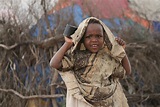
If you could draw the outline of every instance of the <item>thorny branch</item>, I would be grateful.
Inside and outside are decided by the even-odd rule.
[[[0,44],[0,48],[2,48],[6,50],[11,50],[19,46],[23,45],[27,45],[32,44],[40,47],[45,48],[53,47],[56,43],[56,41],[62,41],[63,40],[63,36],[56,36],[54,37],[53,37],[46,39],[42,41],[28,41],[20,43],[16,43],[13,45],[9,46],[2,44]]]
[[[25,100],[31,99],[44,98],[49,98],[53,99],[56,98],[65,96],[62,94],[48,95],[34,95],[28,96],[24,96],[16,91],[12,89],[1,89],[0,87],[0,90],[1,92],[10,93],[14,94],[22,99],[27,99]]]

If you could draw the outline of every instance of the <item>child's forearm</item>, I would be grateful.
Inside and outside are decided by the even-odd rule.
[[[52,58],[50,62],[50,66],[57,69],[61,67],[61,63],[62,59],[64,56],[64,55],[72,45],[73,44],[69,43],[65,42],[63,45],[56,53]]]
[[[127,76],[128,75],[131,74],[131,67],[130,62],[127,55],[122,59],[122,65],[126,71]]]

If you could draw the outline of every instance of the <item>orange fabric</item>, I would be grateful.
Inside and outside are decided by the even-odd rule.
[[[140,24],[146,28],[151,28],[151,24],[150,21],[147,20],[139,16],[134,12],[130,10],[126,11],[124,13],[125,16]]]
[[[71,6],[71,1],[69,0],[59,0],[57,4],[47,13],[50,14],[51,14],[55,12],[55,11],[59,11],[59,10],[69,6],[70,4]]]
[[[121,17],[123,15],[123,11],[127,9],[128,9],[128,1],[126,0],[59,0],[55,6],[48,12],[48,14],[52,14],[54,11],[58,11],[59,10],[75,3],[76,4],[80,5],[84,13],[85,14],[97,17],[98,18],[106,18]]]

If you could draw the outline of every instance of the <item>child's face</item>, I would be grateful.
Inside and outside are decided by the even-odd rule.
[[[84,45],[86,48],[88,50],[94,53],[98,52],[102,47],[104,43],[104,40],[103,29],[101,25],[96,23],[93,23],[89,24],[86,30],[86,32],[84,36]]]

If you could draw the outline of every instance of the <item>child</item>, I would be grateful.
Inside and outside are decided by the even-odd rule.
[[[57,52],[53,57],[50,62],[50,66],[54,68],[59,70],[62,77],[67,87],[67,96],[66,107],[128,107],[127,100],[124,94],[120,83],[118,78],[123,78],[126,74],[130,74],[131,70],[130,63],[126,54],[124,50],[124,46],[125,44],[123,40],[119,38],[115,38],[114,36],[108,28],[103,22],[98,19],[94,17],[89,17],[82,22],[79,26],[75,33],[71,35],[72,39],[65,37],[65,42],[61,48]]]

